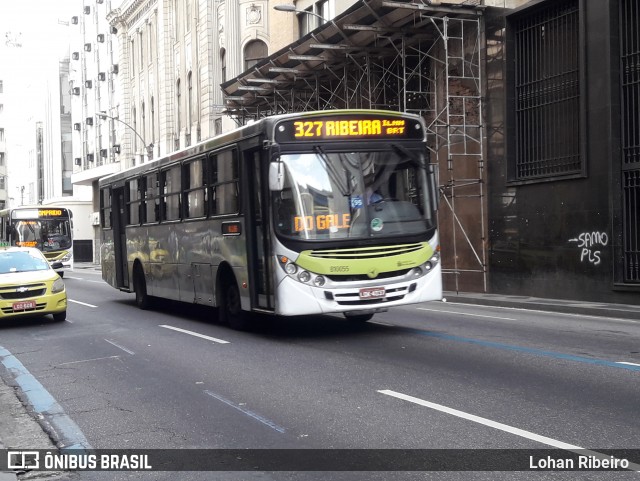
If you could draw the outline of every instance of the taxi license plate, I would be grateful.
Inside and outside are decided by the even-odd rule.
[[[359,295],[360,299],[375,299],[384,298],[386,294],[385,287],[376,287],[374,288],[361,288],[359,291]]]
[[[19,301],[21,302],[17,302],[13,303],[12,307],[14,312],[28,310],[37,308],[36,307],[36,302],[34,301]]]

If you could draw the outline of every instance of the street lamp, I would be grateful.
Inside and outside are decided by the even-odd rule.
[[[151,160],[153,156],[153,142],[147,145],[145,139],[131,126],[127,123],[117,117],[111,116],[102,111],[96,114],[99,118],[104,119],[110,119],[115,120],[123,124],[131,130],[141,141],[146,150],[148,156],[148,160]]]
[[[310,10],[303,10],[297,9],[295,5],[291,4],[279,4],[273,6],[273,9],[278,11],[294,13],[301,14],[306,14],[314,16],[320,19],[321,23],[327,22],[324,17]]]

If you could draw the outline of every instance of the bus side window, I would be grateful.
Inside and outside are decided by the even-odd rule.
[[[185,165],[183,171],[183,180],[185,188],[184,198],[183,202],[184,218],[191,218],[202,217],[206,215],[206,202],[207,198],[206,193],[206,182],[203,159],[199,159]]]
[[[212,214],[217,215],[238,213],[238,158],[236,150],[228,150],[219,153],[211,157],[211,165],[213,169],[212,182]]]
[[[103,228],[111,228],[111,193],[110,188],[107,187],[102,189],[100,199],[101,222]]]
[[[181,170],[180,166],[175,166],[167,170],[162,171],[161,175],[162,183],[162,220],[180,220],[180,199],[182,187],[181,184]]]
[[[139,179],[132,179],[126,183],[128,187],[125,189],[127,208],[127,225],[136,225],[140,223],[140,204]]]
[[[157,182],[158,174],[154,173],[146,176],[145,181],[146,190],[145,191],[146,219],[145,219],[147,223],[153,223],[159,221],[159,213],[157,192],[158,186]]]

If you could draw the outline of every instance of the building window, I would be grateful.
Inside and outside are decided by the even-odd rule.
[[[335,17],[335,0],[322,0],[317,3],[318,14],[321,15],[324,20],[327,21]]]
[[[154,97],[152,96],[150,100],[150,104],[151,124],[151,143],[155,145],[155,112]]]
[[[131,51],[130,64],[131,74],[133,75],[135,71],[135,42],[133,38],[132,38],[130,42],[130,53]]]
[[[509,180],[519,181],[554,178],[580,175],[584,173],[581,151],[580,20],[578,0],[564,0],[545,3],[521,14],[511,21],[513,62],[512,90],[514,102],[511,146],[514,165],[510,167]]]
[[[179,136],[181,132],[181,82],[179,78],[176,83],[176,119],[177,135]]]
[[[224,82],[226,81],[226,51],[224,48],[220,49],[220,59],[221,77],[221,81]]]
[[[137,153],[138,147],[138,136],[134,133],[137,132],[137,113],[135,108],[134,107],[132,112],[133,124],[133,128],[132,130],[134,131],[133,138],[133,149],[134,153]]]
[[[187,32],[191,31],[192,11],[192,0],[186,0],[186,4],[185,11],[186,9],[185,22],[185,31]]]
[[[144,51],[143,32],[141,31],[140,30],[138,38],[139,50],[139,64],[140,72],[142,72],[144,68]]]
[[[144,100],[141,105],[141,136],[145,141],[146,143],[146,120],[145,109],[145,105]],[[147,146],[143,146],[144,149]]]
[[[187,112],[187,119],[188,123],[187,128],[190,132],[193,120],[192,117],[192,105],[193,93],[192,76],[192,72],[189,72],[187,79],[188,83]]]
[[[635,0],[620,0],[620,55],[621,59],[620,100],[622,118],[621,127],[621,160],[623,203],[622,207],[623,255],[624,282],[640,285],[640,35],[640,4]]]
[[[245,47],[244,52],[244,64],[245,70],[249,69],[261,60],[265,58],[268,54],[268,49],[266,44],[262,41],[259,40],[249,41]]]

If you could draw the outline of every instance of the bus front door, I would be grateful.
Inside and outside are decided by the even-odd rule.
[[[112,200],[114,247],[117,288],[129,288],[129,283],[126,240],[126,217],[125,219],[126,206],[123,186],[112,190]]]
[[[269,221],[268,216],[268,186],[262,182],[265,167],[261,161],[261,150],[245,152],[245,156],[247,169],[245,192],[251,192],[248,204],[248,211],[246,216],[247,234],[248,268],[251,286],[251,308],[273,312],[274,308],[273,287],[273,280],[269,253],[270,253]]]

